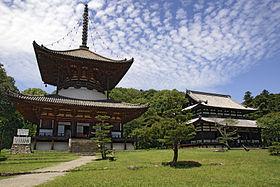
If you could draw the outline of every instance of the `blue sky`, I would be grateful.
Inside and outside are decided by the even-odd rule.
[[[39,87],[51,91],[54,87],[45,88],[41,80],[32,46],[33,40],[52,49],[62,49],[77,48],[81,43],[81,27],[79,23],[82,17],[83,3],[88,2],[90,11],[90,32],[88,41],[90,49],[106,56],[117,59],[135,57],[135,62],[118,86],[125,87],[132,87],[140,89],[174,89],[182,90],[189,89],[230,94],[237,100],[241,101],[245,91],[250,90],[255,95],[265,89],[274,92],[279,92],[280,80],[280,0],[241,0],[237,1],[231,0],[218,1],[180,0],[165,1],[155,0],[144,1],[124,0],[117,1],[107,0],[78,1],[62,0],[50,0],[42,1],[36,0],[14,1],[0,0],[0,61],[5,67],[8,73],[15,78],[17,86],[21,89],[32,87]]]

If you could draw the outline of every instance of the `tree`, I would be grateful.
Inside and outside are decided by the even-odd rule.
[[[280,141],[280,112],[272,112],[274,113],[270,113],[262,117],[257,120],[257,125],[262,128],[262,137],[264,141],[265,144],[269,145],[273,142],[276,141],[274,142]]]
[[[22,116],[18,113],[13,105],[9,99],[6,93],[10,91],[14,92],[18,92],[18,89],[16,88],[14,79],[6,74],[6,72],[2,64],[0,64],[0,150],[3,148],[10,148],[14,134],[16,133],[16,129],[22,126],[24,121],[23,120]]]
[[[92,127],[95,129],[95,137],[92,138],[97,144],[99,148],[102,158],[103,159],[107,159],[107,154],[109,153],[109,149],[106,146],[106,144],[111,142],[110,133],[112,127],[113,126],[109,124],[108,121],[110,118],[110,116],[103,115],[99,115],[95,117],[98,122]]]
[[[195,129],[193,125],[189,125],[186,123],[188,119],[187,115],[178,114],[174,114],[174,118],[168,118],[163,121],[160,125],[162,129],[163,140],[162,138],[161,141],[165,143],[167,146],[171,146],[173,151],[173,158],[171,164],[172,166],[176,166],[178,159],[179,150],[179,146],[181,142],[190,140],[191,139],[195,136]]]
[[[39,88],[29,88],[23,91],[21,92],[26,95],[39,96],[43,96],[47,94],[48,93],[43,90]]]
[[[229,150],[232,148],[229,146],[229,142],[235,140],[239,138],[239,136],[237,134],[237,129],[233,130],[230,131],[230,126],[235,126],[233,125],[237,124],[237,121],[233,119],[226,119],[222,121],[220,125],[218,122],[215,122],[215,125],[221,136],[219,138],[218,136],[218,141],[222,144],[226,146],[228,149]]]
[[[250,91],[246,91],[244,97],[243,98],[244,102],[243,100],[243,105],[245,105],[247,107],[252,107],[253,105],[253,98],[255,97],[253,97],[251,92]]]

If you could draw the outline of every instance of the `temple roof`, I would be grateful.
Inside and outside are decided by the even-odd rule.
[[[39,68],[43,82],[60,88],[77,87],[78,85],[86,87],[89,89],[95,89],[102,92],[113,89],[119,82],[126,73],[132,64],[134,60],[133,58],[129,60],[115,60],[104,57],[93,52],[88,49],[82,47],[78,49],[62,51],[57,51],[49,49],[43,46],[39,46],[34,40],[33,44]]]
[[[35,96],[25,95],[18,93],[10,92],[8,95],[12,98],[22,100],[22,101],[33,102],[45,103],[54,104],[62,104],[78,106],[91,107],[111,108],[131,109],[146,109],[149,107],[146,105],[132,104],[121,102],[115,102],[110,100],[106,101],[96,101],[84,100],[74,99],[58,96],[51,95],[41,96]]]
[[[234,119],[235,122],[236,120],[236,124],[232,125],[228,125],[228,126],[239,127],[247,127],[256,128],[258,127],[255,120],[238,119]],[[195,118],[189,121],[188,124],[191,124],[200,120],[202,120],[206,122],[215,123],[217,123],[224,126],[228,124],[225,124],[227,118],[212,118],[202,117],[200,118]]]
[[[220,94],[210,93],[194,91],[188,90],[186,94],[197,103],[197,104],[187,107],[185,110],[191,109],[195,107],[199,104],[206,106],[222,108],[237,109],[244,110],[248,110],[253,111],[257,109],[246,107],[233,100],[230,95],[226,95]]]
[[[33,44],[35,52],[37,51],[37,48],[41,48],[43,50],[47,52],[64,55],[67,56],[75,57],[84,59],[88,59],[98,61],[107,62],[122,63],[126,63],[130,61],[133,61],[133,58],[129,60],[126,59],[118,60],[111,59],[103,56],[91,51],[87,48],[85,48],[81,47],[77,49],[65,50],[53,50],[46,47],[42,45],[38,45],[34,40]]]

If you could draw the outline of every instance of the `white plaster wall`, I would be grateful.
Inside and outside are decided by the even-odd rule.
[[[68,142],[55,142],[54,145],[54,150],[63,151],[68,151],[69,149],[69,147]]]
[[[127,143],[126,145],[126,149],[129,150],[134,150],[135,149],[132,143]]]
[[[103,100],[107,99],[106,95],[93,89],[94,90],[90,90],[84,87],[77,89],[73,87],[70,87],[66,89],[62,89],[58,91],[58,95],[62,96],[76,99],[91,100]]]
[[[69,149],[69,147],[68,142],[54,142],[54,150],[61,151],[68,151]],[[51,150],[51,144],[53,143],[49,142],[37,142],[36,145],[36,150],[40,150],[47,151]],[[32,146],[34,149],[34,142]]]
[[[116,150],[124,150],[124,143],[113,143],[113,149]],[[134,147],[132,143],[126,143],[126,150],[134,150]],[[111,143],[107,143],[106,146],[108,149],[111,149]]]
[[[36,145],[36,150],[41,150],[46,151],[51,150],[51,142],[37,142]]]

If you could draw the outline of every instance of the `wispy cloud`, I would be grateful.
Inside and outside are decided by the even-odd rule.
[[[91,21],[90,26],[89,45],[91,49],[107,56],[115,58],[134,57],[136,61],[118,86],[134,87],[144,89],[153,88],[157,89],[174,88],[184,90],[185,88],[202,89],[212,88],[219,85],[225,84],[234,77],[249,70],[254,65],[265,59],[273,57],[280,52],[280,1],[256,1],[250,0],[234,1],[142,1],[122,0],[118,1],[92,0],[89,4]],[[26,87],[41,86],[41,81],[31,44],[34,39],[43,44],[48,44],[61,38],[72,29],[71,33],[58,43],[48,47],[56,49],[64,49],[70,47],[78,47],[80,43],[81,31],[77,24],[82,15],[83,7],[81,3],[73,1],[37,1],[25,0],[27,1],[0,2],[0,62],[4,64],[11,75],[15,77],[18,83]]]

